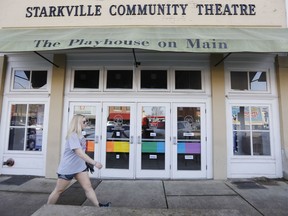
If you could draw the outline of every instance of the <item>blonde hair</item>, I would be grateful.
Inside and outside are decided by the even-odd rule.
[[[75,114],[77,115],[74,115],[70,123],[67,134],[66,139],[68,139],[71,135],[72,133],[76,133],[78,137],[81,137],[82,135],[82,124],[81,126],[83,119],[86,117],[84,116],[79,114]]]

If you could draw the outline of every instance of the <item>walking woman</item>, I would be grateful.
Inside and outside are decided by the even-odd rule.
[[[97,207],[109,207],[111,202],[104,204],[99,203],[97,197],[93,188],[88,174],[88,170],[85,162],[93,165],[100,170],[102,168],[102,164],[96,161],[91,158],[85,153],[86,147],[86,140],[82,134],[82,130],[86,127],[87,122],[84,115],[75,115],[71,121],[67,134],[64,153],[61,159],[57,172],[58,178],[55,189],[53,190],[48,199],[47,204],[55,204],[57,201],[61,193],[64,192],[74,177],[80,184],[84,190],[87,198]]]

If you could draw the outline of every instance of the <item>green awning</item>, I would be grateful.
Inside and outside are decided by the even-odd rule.
[[[80,48],[131,48],[160,51],[179,52],[212,53],[241,52],[288,52],[288,29],[284,28],[206,28],[184,27],[96,27],[94,28],[70,28],[30,29],[0,29],[0,53],[11,52],[36,51],[61,50]]]

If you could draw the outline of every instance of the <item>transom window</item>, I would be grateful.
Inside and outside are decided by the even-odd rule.
[[[11,104],[11,111],[9,131],[9,139],[8,150],[19,151],[42,151],[42,145],[44,118],[44,112],[45,104]]]
[[[202,88],[202,82],[201,75],[201,71],[180,70],[179,70],[176,70],[175,73],[175,89],[179,89],[178,90],[182,89],[191,90],[201,90]]]
[[[231,88],[232,90],[247,91],[267,91],[267,73],[264,71],[231,71],[230,74]]]
[[[106,88],[109,89],[132,89],[133,87],[133,70],[108,70],[107,73]]]
[[[15,70],[13,74],[13,82],[12,86],[14,90],[18,90],[39,89],[47,89],[47,76],[48,72],[44,70]]]
[[[268,106],[232,106],[233,144],[233,151],[234,155],[247,155],[251,156],[266,155],[266,156],[271,155],[270,138],[269,112]]]
[[[140,88],[143,89],[167,89],[167,70],[141,70],[141,75]]]
[[[150,90],[171,92],[176,91],[194,91],[194,92],[203,90],[203,71],[199,70],[179,69],[174,70],[160,69],[144,69],[137,71],[125,69],[110,69],[103,72],[105,76],[101,76],[101,70],[75,70],[73,79],[72,83],[72,87],[73,91],[80,91],[91,90],[106,91],[104,90],[115,91],[121,90],[130,91],[152,91]],[[101,84],[104,83],[104,86]]]
[[[100,71],[98,70],[75,70],[74,73],[74,88],[76,89],[80,89],[84,88],[89,89],[99,89],[99,77]]]

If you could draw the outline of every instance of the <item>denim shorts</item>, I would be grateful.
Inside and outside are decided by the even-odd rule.
[[[65,174],[67,175],[57,173],[58,177],[58,178],[63,179],[69,181],[70,181],[75,177],[77,173],[73,174]],[[85,172],[89,170],[86,168],[81,172]]]

